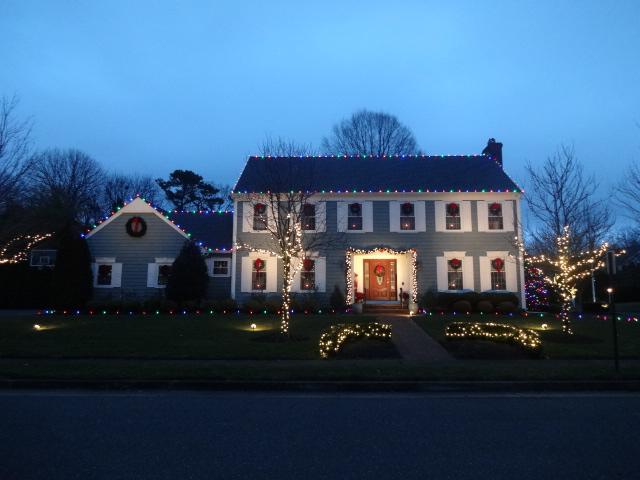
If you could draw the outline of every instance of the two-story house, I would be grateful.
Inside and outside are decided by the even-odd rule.
[[[326,237],[329,241],[306,253],[304,263],[294,279],[292,291],[321,295],[326,303],[335,286],[346,292],[347,304],[362,298],[369,302],[397,302],[402,291],[414,301],[426,290],[451,291],[509,291],[517,293],[524,306],[524,268],[513,239],[520,234],[521,190],[503,170],[501,144],[491,140],[482,155],[404,156],[373,157],[369,156],[250,157],[234,189],[233,244],[252,247],[233,251],[230,295],[241,303],[254,293],[274,294],[282,290],[282,266],[277,257],[268,253],[272,240],[264,222],[274,221],[271,209],[265,208],[274,189],[307,192],[307,200],[299,208],[304,210],[303,234]]]

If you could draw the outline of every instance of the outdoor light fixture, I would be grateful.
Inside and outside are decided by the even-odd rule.
[[[541,326],[542,330],[547,330],[548,328],[548,324],[544,323]]]
[[[252,323],[250,326],[251,330],[254,331],[256,330],[257,326],[255,323]]]
[[[34,324],[34,327],[32,327],[36,330],[41,330],[42,327],[38,324]]]
[[[611,294],[613,292],[613,288],[609,287],[608,289],[607,287],[607,293]]]

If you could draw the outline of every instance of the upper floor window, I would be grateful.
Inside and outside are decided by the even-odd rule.
[[[400,205],[400,226],[401,230],[415,230],[415,211],[414,204],[410,202],[405,202]]]
[[[316,206],[313,204],[305,204],[302,209],[301,222],[303,230],[316,230]]]
[[[503,217],[502,204],[497,202],[493,202],[488,205],[488,230],[502,230],[504,225]]]
[[[266,261],[258,258],[252,262],[252,290],[266,290]]]
[[[97,285],[106,286],[110,286],[112,283],[112,279],[113,265],[109,264],[99,264],[97,273],[96,282]]]
[[[463,290],[463,284],[462,260],[457,258],[453,258],[448,260],[447,265],[448,289],[451,290]]]
[[[267,229],[267,205],[260,203],[254,205],[253,210],[253,230],[259,231],[263,231]]]
[[[352,203],[348,205],[348,230],[363,230],[363,223],[362,204],[358,203]]]
[[[304,258],[303,263],[302,270],[300,276],[300,289],[304,291],[311,290],[315,290],[315,260],[308,258]]]
[[[503,258],[498,257],[491,260],[491,288],[494,290],[506,290],[506,283],[505,262]]]
[[[460,230],[461,228],[460,205],[457,203],[446,203],[446,217],[445,221],[447,230]]]

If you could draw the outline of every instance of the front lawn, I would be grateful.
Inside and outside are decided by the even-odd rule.
[[[372,317],[349,315],[295,315],[290,326],[292,341],[281,341],[279,333],[279,318],[274,315],[202,315],[102,315],[10,317],[0,318],[0,357],[97,358],[234,359],[319,359],[319,338],[322,331],[334,323],[365,322],[374,321]],[[33,324],[39,324],[42,329],[36,330]],[[256,330],[249,328],[252,323],[256,324]]]
[[[574,335],[567,337],[562,333],[561,322],[552,315],[523,317],[514,315],[513,317],[475,314],[470,315],[434,314],[414,317],[415,321],[431,336],[457,356],[467,358],[476,356],[477,350],[485,350],[485,358],[494,358],[486,342],[468,340],[461,343],[445,339],[445,329],[448,324],[457,321],[502,323],[535,330],[540,336],[542,343],[542,357],[554,359],[606,359],[612,357],[612,328],[610,320],[597,319],[591,316],[573,320]],[[617,321],[620,353],[622,358],[640,358],[640,322]],[[476,349],[475,353],[461,351],[466,343],[470,349]],[[495,349],[505,350],[505,346],[499,346]],[[542,324],[546,324],[547,328],[543,329]]]

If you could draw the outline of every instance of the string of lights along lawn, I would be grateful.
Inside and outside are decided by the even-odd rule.
[[[528,350],[538,350],[541,346],[541,342],[538,333],[529,329],[520,328],[505,324],[489,323],[474,323],[456,322],[448,325],[445,330],[445,336],[450,339],[484,339],[501,342],[514,343]]]
[[[338,353],[347,341],[359,338],[374,338],[384,340],[391,340],[391,325],[379,323],[368,323],[366,324],[343,324],[333,325],[321,335],[319,345],[320,357],[327,358]]]

